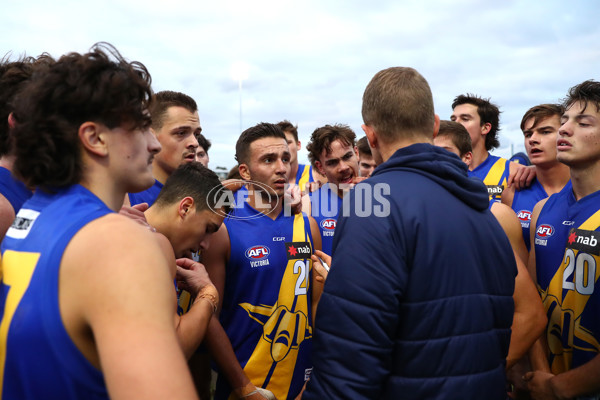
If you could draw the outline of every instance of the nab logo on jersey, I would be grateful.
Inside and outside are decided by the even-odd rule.
[[[576,249],[589,254],[600,255],[600,233],[593,231],[578,229],[572,229],[568,237],[567,242],[567,247],[570,248]]]
[[[553,226],[547,224],[543,224],[538,227],[538,228],[535,235],[541,238],[547,238],[553,235],[554,231],[554,230]]]
[[[520,221],[527,222],[531,220],[531,212],[526,210],[522,210],[517,213],[517,216]]]
[[[245,253],[245,256],[249,259],[254,260],[258,260],[262,259],[266,257],[270,254],[270,251],[268,247],[259,245],[258,246],[254,246],[247,249]]]
[[[321,221],[320,225],[323,229],[330,230],[335,230],[337,221],[334,219],[328,218],[330,219],[325,219]]]
[[[498,196],[502,194],[504,189],[503,186],[499,185],[487,185],[488,195],[493,196]]]

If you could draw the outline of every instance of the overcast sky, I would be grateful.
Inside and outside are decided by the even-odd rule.
[[[30,0],[3,2],[0,30],[0,53],[38,55],[45,51],[56,57],[70,51],[85,52],[97,41],[109,41],[128,59],[144,62],[152,75],[154,91],[175,90],[191,95],[198,103],[203,133],[214,143],[210,151],[210,168],[234,166],[234,146],[240,131],[240,94],[237,81],[232,77],[232,66],[241,62],[248,66],[247,78],[242,81],[242,129],[260,122],[276,122],[287,119],[298,125],[303,150],[299,160],[306,162],[304,147],[314,129],[325,124],[346,123],[362,138],[361,99],[365,86],[377,71],[392,66],[409,66],[415,68],[428,80],[433,92],[436,111],[444,120],[450,118],[452,98],[461,93],[473,93],[490,98],[501,107],[501,148],[494,153],[508,157],[512,143],[515,152],[523,149],[519,125],[523,113],[535,104],[561,101],[570,87],[587,79],[600,80],[600,0],[497,1],[454,0],[392,1],[321,0],[295,1],[284,0],[220,1],[149,0],[65,1]]]

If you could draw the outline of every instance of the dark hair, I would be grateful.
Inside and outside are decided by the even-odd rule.
[[[202,133],[198,132],[196,133],[195,134],[196,139],[198,142],[200,147],[201,146],[204,150],[204,151],[208,153],[209,148],[210,150],[211,144],[211,143]]]
[[[287,132],[291,133],[294,137],[296,142],[298,142],[298,130],[297,132],[298,125],[294,126],[291,122],[287,120],[283,120],[283,121],[277,123],[277,124],[281,129],[284,133]]]
[[[336,140],[340,140],[346,145],[354,147],[356,143],[355,144],[356,135],[348,125],[338,124],[333,125],[326,125],[315,130],[311,136],[310,141],[306,147],[311,164],[320,159],[320,156],[325,149],[327,153],[331,152],[331,144]]]
[[[454,145],[456,146],[459,151],[461,158],[468,152],[472,152],[472,143],[471,138],[468,132],[465,127],[461,124],[455,121],[441,120],[439,130],[437,137],[449,137]]]
[[[359,154],[364,154],[370,156],[372,155],[370,146],[369,145],[368,140],[366,136],[363,136],[362,138],[357,141],[357,146]]]
[[[562,103],[565,109],[569,108],[576,102],[584,102],[584,111],[590,103],[595,104],[597,112],[600,112],[600,82],[592,80],[587,80],[569,89],[567,96]]]
[[[236,144],[236,161],[241,164],[249,161],[250,146],[252,142],[263,138],[272,137],[286,139],[285,135],[279,126],[269,123],[260,123],[245,130],[240,136]]]
[[[55,62],[44,68],[37,69],[14,100],[14,115],[17,123],[14,129],[15,171],[27,185],[48,190],[80,182],[82,178],[81,144],[78,133],[79,127],[87,121],[100,123],[111,129],[121,126],[129,130],[149,128],[151,121],[147,108],[151,97],[151,78],[143,64],[136,62],[127,62],[114,47],[107,43],[97,43],[87,54],[71,53],[62,56]]]
[[[362,114],[364,123],[370,126],[388,143],[406,137],[426,136],[430,138],[433,133],[435,118],[432,93],[428,83],[415,69],[406,67],[393,67],[378,72],[368,84],[363,95]]]
[[[563,105],[553,104],[541,104],[531,108],[525,113],[520,124],[520,128],[524,133],[525,129],[525,124],[529,119],[534,118],[532,127],[534,127],[538,124],[540,120],[553,116],[558,116],[560,120],[560,118],[565,111]]]
[[[215,173],[198,162],[191,162],[180,165],[167,179],[154,204],[158,207],[164,207],[178,202],[185,197],[193,197],[197,212],[207,209],[214,210],[221,193],[226,190]],[[225,212],[228,214],[229,210],[227,206]]]
[[[45,66],[50,62],[54,60],[47,54],[43,54],[37,58],[31,57],[22,57],[14,61],[10,61],[6,55],[0,62],[0,156],[12,153],[12,145],[10,141],[8,118],[12,110],[12,102],[18,92],[31,77],[35,68]]]
[[[193,113],[197,111],[197,105],[194,99],[187,95],[179,92],[171,91],[161,91],[154,94],[151,105],[149,109],[152,119],[152,127],[154,130],[158,130],[162,128],[168,108],[176,106],[181,107]]]
[[[466,95],[460,95],[455,98],[452,104],[452,109],[459,105],[466,104],[476,105],[478,114],[480,118],[480,127],[487,123],[490,123],[491,127],[485,138],[485,147],[488,151],[498,147],[500,144],[498,137],[498,133],[500,129],[499,117],[501,112],[495,104],[491,103],[489,98],[485,99],[476,95],[467,93]]]

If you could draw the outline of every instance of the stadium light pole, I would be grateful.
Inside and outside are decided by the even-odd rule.
[[[238,84],[239,100],[239,131],[241,134],[243,125],[242,120],[242,84],[243,80],[248,79],[249,66],[246,62],[238,61],[240,62],[235,62],[232,66],[231,70],[231,74],[234,80],[237,80]]]

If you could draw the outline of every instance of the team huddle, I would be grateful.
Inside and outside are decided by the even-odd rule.
[[[99,42],[85,54],[69,53],[55,59],[48,54],[0,62],[0,398],[5,399],[485,399],[600,399],[600,295],[594,291],[600,272],[600,82],[589,80],[570,88],[562,104],[545,103],[531,107],[520,121],[527,155],[514,162],[489,153],[498,146],[500,109],[488,99],[468,93],[455,97],[448,121],[434,113],[432,92],[425,78],[412,68],[394,67],[379,71],[367,85],[362,100],[363,136],[360,140],[349,126],[337,123],[315,128],[306,147],[310,166],[299,163],[299,130],[289,120],[258,124],[242,131],[235,145],[236,166],[224,182],[208,167],[211,143],[203,134],[196,102],[188,95],[173,91],[152,92],[150,73],[142,63],[128,61],[111,45]]]

